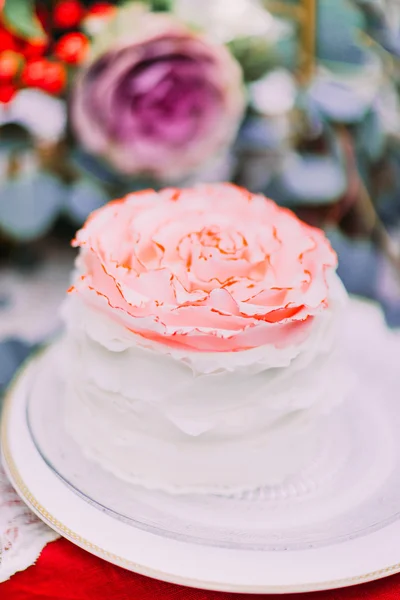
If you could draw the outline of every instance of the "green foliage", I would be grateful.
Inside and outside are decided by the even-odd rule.
[[[316,111],[318,111],[323,118],[332,122],[347,124],[356,123],[363,119],[369,108],[371,100],[360,92],[360,90],[349,84],[336,80],[333,78],[316,79],[306,93],[306,100],[311,107]]]
[[[58,214],[63,203],[65,188],[56,177],[40,171],[35,171],[22,176],[8,179],[0,188],[0,228],[7,235],[20,241],[27,242],[41,237],[50,230]]]
[[[361,34],[366,28],[366,21],[362,12],[359,8],[355,6],[351,0],[318,0],[317,7],[317,15],[316,48],[318,60],[327,61],[332,64],[337,63],[349,64],[361,66],[367,61],[366,50],[362,43]]]
[[[81,178],[72,184],[69,189],[66,198],[64,209],[68,216],[76,225],[81,226],[85,221],[91,212],[103,206],[110,198],[104,189],[89,178]]]
[[[274,61],[275,52],[274,48],[266,37],[255,37],[237,38],[231,41],[228,45],[232,53],[238,61],[243,69],[244,77],[247,82],[255,81],[262,77]]]
[[[35,5],[34,0],[5,0],[2,15],[6,26],[23,38],[30,39],[42,39],[46,37],[40,23],[36,17],[34,9]]]
[[[148,0],[150,5],[151,10],[155,12],[167,12],[171,10],[173,4],[173,0]]]
[[[286,206],[294,207],[299,206],[322,206],[334,203],[345,193],[347,182],[344,168],[333,155],[323,155],[309,152],[303,153],[294,152],[286,158],[282,171],[272,184],[272,188],[268,191],[277,201]]]

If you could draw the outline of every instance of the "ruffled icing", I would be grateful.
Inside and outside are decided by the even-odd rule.
[[[229,184],[219,184],[186,190],[167,189],[157,194],[151,190],[132,194],[93,213],[83,229],[78,232],[74,244],[82,249],[78,264],[80,274],[71,290],[81,296],[87,304],[108,313],[111,318],[128,329],[149,340],[161,342],[177,348],[190,348],[198,352],[229,352],[249,349],[269,344],[287,346],[307,337],[313,319],[329,305],[327,276],[337,268],[336,256],[322,232],[303,223],[289,211],[260,195],[255,195]]]

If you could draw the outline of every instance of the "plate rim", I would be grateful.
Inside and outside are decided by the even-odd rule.
[[[72,543],[94,555],[115,565],[150,578],[187,587],[211,591],[254,594],[278,594],[301,593],[343,588],[378,580],[400,572],[400,562],[363,574],[317,582],[281,585],[262,584],[264,585],[240,584],[197,579],[185,576],[181,576],[147,566],[115,554],[83,537],[77,532],[72,530],[42,505],[28,487],[21,472],[14,459],[10,443],[10,421],[15,397],[18,389],[24,383],[24,378],[35,362],[51,348],[52,342],[33,353],[22,365],[18,370],[6,392],[1,413],[1,457],[3,466],[9,479],[17,494],[30,509],[48,526]],[[38,456],[45,467],[49,469],[39,452]],[[66,487],[65,482],[61,483]]]

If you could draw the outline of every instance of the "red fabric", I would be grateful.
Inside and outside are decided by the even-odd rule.
[[[284,596],[256,596],[218,593],[196,590],[156,581],[121,569],[99,559],[62,539],[48,545],[43,551],[36,565],[14,576],[7,582],[0,585],[0,600],[253,600],[258,597],[268,600],[329,600],[400,600],[400,574],[389,578],[355,587],[340,590],[307,594],[296,594]]]

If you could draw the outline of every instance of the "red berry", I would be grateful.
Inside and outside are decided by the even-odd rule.
[[[106,2],[98,2],[89,8],[83,23],[85,30],[91,35],[97,35],[107,24],[112,18],[117,10],[116,7],[111,5]]]
[[[41,57],[45,52],[48,46],[48,40],[40,38],[38,39],[31,39],[22,43],[21,47],[21,51],[24,56],[28,59],[33,59]]]
[[[115,13],[116,7],[112,5],[107,2],[97,2],[91,6],[88,10],[87,15],[91,17],[91,16],[102,17],[108,17]]]
[[[11,81],[15,77],[19,70],[22,64],[23,58],[20,54],[15,52],[11,50],[7,50],[0,53],[0,82],[5,81]]]
[[[1,28],[0,31],[0,51],[9,50],[17,50],[17,43],[15,38],[10,32],[5,29]]]
[[[86,36],[81,33],[77,32],[75,33],[68,33],[61,37],[55,46],[54,53],[59,59],[69,64],[80,64],[86,57],[89,47],[89,42]]]
[[[17,92],[17,88],[12,84],[10,83],[6,83],[8,84],[0,84],[0,103],[5,104],[6,104],[12,100],[16,93]]]
[[[66,71],[64,65],[58,62],[54,62],[43,58],[44,59],[37,59],[27,63],[22,73],[21,78],[22,83],[28,87],[35,87],[43,90],[51,94],[57,95],[62,92],[66,84]]]
[[[84,9],[78,0],[59,0],[55,6],[53,13],[53,22],[56,27],[60,29],[68,29],[73,28],[79,25],[84,15]]]

